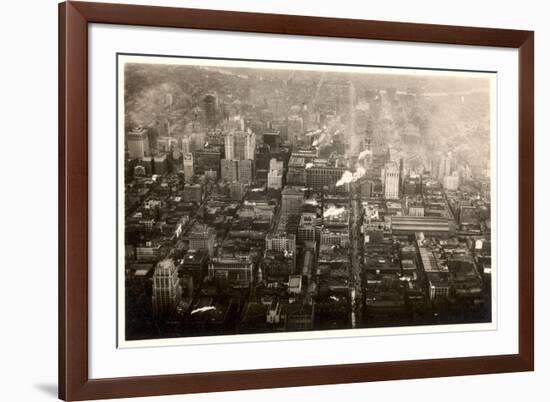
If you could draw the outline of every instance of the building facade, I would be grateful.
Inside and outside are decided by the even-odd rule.
[[[323,166],[314,166],[306,169],[306,185],[316,190],[321,190],[325,187],[330,188],[334,188],[341,177],[345,170],[345,169],[337,167]],[[343,190],[343,186],[339,188]]]
[[[221,179],[225,182],[230,182],[238,181],[238,160],[221,159]]]
[[[386,166],[384,170],[384,197],[387,199],[398,199],[399,197],[400,177],[400,173],[397,164],[390,162]]]
[[[276,170],[271,170],[268,174],[268,179],[267,184],[268,188],[272,189],[279,190],[282,188],[282,171]]]
[[[143,157],[149,154],[149,143],[146,131],[143,127],[138,127],[133,130],[127,134],[127,146],[129,157],[132,159],[143,159]]]
[[[227,281],[228,283],[239,286],[247,286],[253,282],[253,272],[254,264],[250,256],[239,256],[237,257],[218,257],[212,258],[209,267],[209,276],[213,278],[219,278]]]
[[[303,213],[300,219],[300,222],[298,227],[297,238],[298,243],[303,244],[308,241],[316,241],[317,237],[318,230],[317,225],[317,217],[315,213]]]
[[[193,179],[194,173],[194,166],[193,155],[189,153],[183,155],[183,165],[185,182],[187,183],[191,183]]]
[[[225,159],[245,160],[246,159],[255,160],[256,136],[253,132],[239,131],[234,132],[227,133],[224,139],[225,151]]]
[[[282,200],[281,205],[281,214],[300,214],[304,198],[304,194],[300,189],[291,187],[285,187],[282,192],[281,197]]]
[[[247,184],[251,184],[254,180],[254,161],[249,159],[244,160],[238,160],[237,164],[238,168],[238,175],[237,179],[240,183]]]
[[[206,225],[195,223],[189,231],[187,235],[189,243],[189,250],[205,250],[211,258],[214,254],[214,249],[216,237],[216,233],[214,229]]]
[[[198,204],[202,203],[202,186],[199,184],[186,184],[184,188],[183,194],[183,198],[184,202],[194,202]]]
[[[166,259],[159,262],[156,267],[153,277],[152,299],[153,313],[156,318],[161,318],[170,314],[181,299],[181,289],[177,270],[172,259]]]
[[[292,234],[282,233],[271,233],[267,235],[265,240],[266,250],[272,250],[282,252],[287,252],[296,253],[296,235]]]

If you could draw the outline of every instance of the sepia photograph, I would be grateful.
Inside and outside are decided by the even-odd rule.
[[[164,339],[201,342],[277,339],[404,333],[487,330],[496,327],[495,292],[497,268],[492,244],[496,165],[496,72],[487,71],[455,71],[356,65],[117,54],[118,131],[117,136],[118,273],[118,346],[161,345]]]

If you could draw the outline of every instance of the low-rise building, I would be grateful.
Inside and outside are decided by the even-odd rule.
[[[209,266],[209,276],[215,278],[219,278],[224,280],[233,285],[240,286],[249,286],[253,281],[254,263],[250,255],[247,256],[237,256],[233,257],[229,256],[225,257],[215,257],[211,259]]]
[[[207,275],[208,267],[208,255],[205,251],[197,250],[189,250],[184,256],[177,268],[180,277],[187,276],[191,277],[193,280],[193,285],[199,285]]]
[[[449,219],[437,217],[419,216],[391,216],[391,230],[393,235],[413,235],[418,232],[423,232],[426,236],[443,237],[449,237],[451,229],[449,223]]]
[[[199,184],[188,184],[184,186],[183,195],[183,201],[186,202],[193,202],[199,204],[202,202],[202,186]]]
[[[286,331],[308,331],[313,329],[315,308],[314,309],[314,304],[307,304],[301,301],[296,301],[298,302],[288,304],[286,310]]]
[[[289,252],[296,253],[296,235],[290,233],[280,232],[276,232],[274,233],[269,233],[266,237],[265,242],[266,250],[272,250],[282,252]]]
[[[189,250],[205,250],[211,258],[214,254],[214,249],[216,237],[216,233],[215,229],[208,226],[209,225],[201,224],[195,222],[189,229],[184,236],[189,241]]]
[[[282,171],[278,170],[270,170],[267,177],[267,184],[268,188],[272,189],[279,190],[282,188],[282,182],[283,176]]]

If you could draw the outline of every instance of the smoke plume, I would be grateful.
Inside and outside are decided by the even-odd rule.
[[[363,168],[359,166],[357,166],[355,172],[353,172],[346,170],[336,184],[337,187],[341,186],[345,184],[356,182],[358,180],[366,174],[366,170]]]

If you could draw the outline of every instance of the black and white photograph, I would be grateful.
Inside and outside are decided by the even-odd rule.
[[[118,54],[118,200],[118,295],[119,345],[167,339],[198,342],[278,339],[402,333],[424,331],[468,331],[495,327],[495,279],[498,268],[492,252],[496,134],[495,113],[496,73],[488,71],[458,71],[370,66]]]

